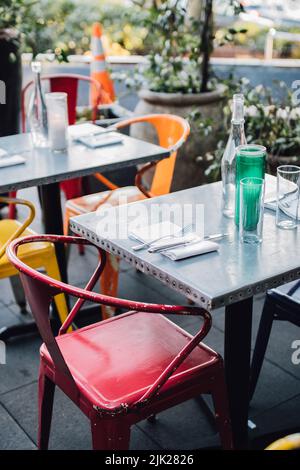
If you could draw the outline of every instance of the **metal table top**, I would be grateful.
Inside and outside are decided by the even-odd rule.
[[[92,174],[98,171],[114,170],[147,162],[156,160],[160,160],[169,156],[170,152],[162,147],[123,135],[123,143],[96,149],[91,149],[79,144],[74,144],[70,145],[67,152],[63,153],[54,153],[47,149],[33,149],[31,143],[30,134],[19,134],[12,136],[0,138],[0,148],[6,150],[10,154],[21,154],[26,160],[25,164],[0,168],[0,188],[1,192],[6,192],[24,188],[58,182],[68,179]]]
[[[72,230],[108,251],[116,254],[142,271],[156,278],[209,310],[243,300],[268,289],[291,281],[300,277],[299,227],[291,232],[278,229],[275,224],[275,213],[265,209],[263,243],[258,246],[246,245],[239,242],[237,230],[233,220],[225,218],[221,212],[221,183],[214,183],[135,203],[142,209],[150,212],[152,204],[193,204],[204,204],[204,218],[205,234],[209,234],[231,232],[230,236],[218,242],[220,246],[219,252],[215,252],[179,261],[173,261],[160,254],[150,254],[145,250],[134,252],[131,247],[138,243],[130,239],[111,238],[102,236],[99,232],[99,223],[102,219],[101,214],[91,213],[73,218],[70,225]],[[111,217],[118,217],[122,208],[110,209]],[[126,223],[122,214],[120,224]]]

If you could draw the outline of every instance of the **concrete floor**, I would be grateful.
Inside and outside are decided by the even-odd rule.
[[[278,323],[274,326],[264,365],[255,396],[250,406],[250,418],[257,427],[249,432],[252,439],[263,434],[272,433],[289,428],[300,427],[300,365],[293,365],[291,360],[292,352],[291,343],[300,337],[300,330],[290,324]],[[37,428],[37,381],[40,339],[36,336],[28,336],[20,339],[10,340],[7,344],[7,365],[0,365],[0,449],[35,449]],[[194,449],[218,444],[218,436],[205,417],[198,403],[193,400],[160,414],[156,423],[142,422],[132,428],[131,449],[141,450],[172,449]],[[91,449],[89,422],[81,413],[58,389],[55,396],[54,414],[50,445],[50,449]],[[122,263],[119,297],[155,302],[182,303],[184,299],[156,281],[139,273]],[[0,285],[0,327],[29,320],[25,317],[20,315],[12,294],[8,280],[1,280]],[[72,250],[69,269],[70,282],[82,287],[95,265],[96,259],[93,251],[87,250],[85,256],[79,257],[76,250]],[[224,329],[224,313],[221,309],[213,312],[213,326],[205,342],[223,355]],[[255,299],[253,330],[253,341],[256,334],[264,297],[260,296]],[[180,324],[190,332],[196,331],[198,324],[197,320],[187,317],[179,319]],[[19,195],[30,199],[36,202],[36,189],[20,191]],[[33,226],[37,230],[41,229],[39,212]]]

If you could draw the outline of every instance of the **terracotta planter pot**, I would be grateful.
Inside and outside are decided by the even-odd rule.
[[[209,117],[213,119],[213,126],[215,131],[219,128],[222,124],[222,117],[224,94],[227,88],[220,84],[215,91],[198,94],[188,94],[158,93],[147,90],[141,90],[139,93],[140,100],[135,110],[135,114],[169,113],[178,115],[186,118],[195,109],[199,110],[204,118]],[[201,137],[191,121],[191,133],[185,145],[180,149],[177,160],[172,188],[172,190],[178,190],[201,185],[207,181],[204,172],[211,162],[207,162],[201,158],[205,153],[214,149],[216,144],[214,137],[215,132],[208,138]],[[155,131],[145,124],[139,124],[132,127],[131,135],[138,138],[149,141],[155,141]]]
[[[275,175],[277,174],[277,167],[281,165],[300,165],[300,156],[288,156],[276,155],[268,154],[267,161],[267,170],[270,174]]]

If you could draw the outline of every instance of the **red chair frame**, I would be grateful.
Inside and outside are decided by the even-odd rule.
[[[98,100],[96,105],[92,107],[92,117],[93,123],[97,118],[97,114],[98,106],[101,102],[103,90],[98,81],[90,77],[78,74],[48,74],[41,77],[42,82],[48,80],[50,83],[50,91],[53,92],[65,90],[68,95],[68,110],[69,124],[71,125],[76,123],[76,108],[78,92],[78,82],[83,81],[87,82],[94,86],[98,92]],[[25,96],[28,90],[35,82],[31,79],[22,90],[21,97],[21,114],[22,132],[26,132]],[[70,81],[75,82],[75,84],[70,85]]]
[[[46,449],[48,445],[52,412],[53,397],[55,385],[59,386],[64,392],[91,420],[91,424],[94,449],[127,449],[129,445],[130,427],[131,425],[163,410],[204,393],[212,393],[221,440],[224,448],[232,448],[232,439],[225,385],[222,357],[202,344],[202,347],[212,356],[205,368],[200,364],[196,376],[181,380],[181,374],[176,375],[170,388],[168,380],[183,362],[208,333],[211,327],[211,316],[203,308],[153,304],[119,299],[91,292],[104,268],[106,256],[104,251],[99,248],[99,262],[84,290],[56,280],[31,268],[17,257],[18,248],[24,244],[43,241],[66,244],[91,245],[90,241],[77,237],[48,235],[26,236],[12,242],[7,249],[7,256],[19,271],[26,295],[41,335],[53,362],[53,368],[41,357],[39,381],[39,427],[38,444],[40,449]],[[203,323],[197,334],[192,337],[186,333],[189,340],[143,395],[138,398],[114,407],[108,404],[104,407],[95,406],[92,399],[82,385],[76,383],[51,330],[49,319],[49,308],[54,296],[61,293],[70,294],[78,299],[59,331],[59,335],[65,335],[85,301],[132,310],[128,313],[96,324],[90,328],[102,327],[127,315],[139,313],[194,315],[202,317]],[[68,333],[69,341],[70,337],[73,333]]]

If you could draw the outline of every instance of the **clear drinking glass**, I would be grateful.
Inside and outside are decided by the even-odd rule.
[[[279,228],[286,229],[295,229],[297,226],[297,220],[299,220],[299,201],[300,179],[300,167],[293,165],[282,165],[277,168],[277,197],[276,220],[276,224]]]
[[[263,178],[253,177],[245,177],[240,182],[240,203],[239,228],[240,240],[244,243],[257,244],[262,242],[264,208],[264,197],[265,183]]]
[[[54,92],[52,93],[47,93],[46,98],[48,121],[48,134],[50,146],[53,151],[61,152],[67,149],[67,138],[68,118],[67,95],[66,93]]]

